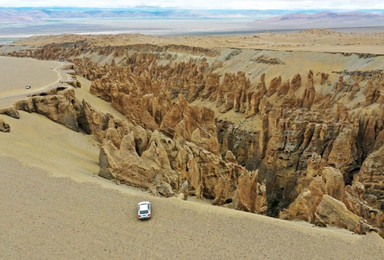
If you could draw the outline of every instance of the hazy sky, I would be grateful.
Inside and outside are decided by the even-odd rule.
[[[0,7],[36,7],[40,6],[49,7],[55,6],[78,7],[124,7],[147,6],[168,7],[202,9],[332,9],[342,9],[346,10],[365,9],[384,9],[384,0],[245,0],[241,1],[231,0],[64,0],[0,0]]]

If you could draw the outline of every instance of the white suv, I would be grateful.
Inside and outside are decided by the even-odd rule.
[[[149,201],[144,201],[139,203],[138,204],[138,219],[147,219],[151,218],[151,205]]]

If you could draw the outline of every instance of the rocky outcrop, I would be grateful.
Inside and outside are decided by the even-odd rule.
[[[13,118],[18,119],[20,118],[18,111],[13,107],[10,107],[6,108],[0,109],[0,114],[3,114]]]
[[[361,183],[356,182],[351,186],[345,186],[342,173],[338,170],[332,167],[324,167],[325,161],[318,155],[315,152],[308,161],[308,166],[307,170],[303,172],[299,179],[296,192],[300,193],[287,210],[281,211],[279,217],[285,219],[297,219],[307,221],[322,226],[332,225],[348,229],[354,232],[363,233],[374,230],[382,234],[383,222],[383,213],[378,210],[371,207],[362,198],[365,192],[364,187]]]
[[[114,126],[117,125],[122,124],[122,122],[113,120],[112,116],[108,114],[104,114],[94,110],[88,103],[83,100],[81,103],[77,102],[73,105],[76,112],[76,118],[78,126],[83,131],[87,134],[92,134],[100,142],[102,142],[105,136],[109,136],[109,139],[112,140],[115,145],[119,145],[121,141],[122,136],[124,133],[119,132],[118,128]]]
[[[114,145],[107,135],[100,150],[100,170],[99,175],[110,179],[115,179],[130,185],[145,188],[150,188],[153,192],[163,194],[159,190],[159,186],[164,187],[164,182],[169,184],[175,192],[180,192],[186,179],[190,185],[188,194],[193,194],[199,198],[205,198],[212,199],[214,204],[222,205],[236,200],[233,206],[248,211],[262,213],[266,212],[265,185],[257,184],[257,174],[248,171],[237,164],[229,154],[226,162],[219,156],[193,143],[170,138],[157,131],[147,131],[139,126],[125,124],[122,131],[126,133],[122,139],[119,146]],[[253,179],[251,181],[244,183],[245,177]]]
[[[294,111],[281,110],[273,110],[263,116],[267,121],[263,127],[264,136],[259,137],[262,138],[269,137],[267,142],[260,140],[259,142],[260,150],[264,151],[259,170],[260,177],[267,180],[267,187],[269,204],[275,204],[279,210],[289,205],[293,198],[298,175],[307,168],[307,159],[315,152],[319,154],[324,154],[324,158],[328,157],[332,142],[338,134],[339,125],[328,120],[322,114],[308,111],[303,109]],[[323,124],[319,124],[319,122],[323,121]],[[278,210],[277,212],[270,214],[278,214]]]
[[[219,120],[217,123],[217,133],[218,141],[220,145],[220,154],[225,158],[229,150],[234,154],[237,162],[248,169],[253,170],[257,169],[260,163],[259,158],[260,158],[258,149],[259,145],[259,132],[251,132],[241,129],[229,121]]]
[[[364,234],[370,230],[368,225],[364,224],[361,217],[359,217],[348,210],[345,205],[341,202],[328,195],[324,195],[316,209],[316,214],[315,212],[316,218],[315,223],[319,225],[332,225],[344,228],[360,234]]]
[[[236,158],[229,150],[226,154],[225,161],[220,155],[216,134],[215,119],[214,114],[208,109],[189,106],[184,98],[180,97],[175,109],[165,116],[161,127],[162,131],[145,129],[141,126],[125,120],[119,120],[94,110],[89,104],[84,101],[80,102],[76,100],[72,89],[67,89],[51,95],[37,96],[19,102],[15,105],[19,109],[44,115],[56,122],[62,124],[75,131],[81,131],[93,135],[102,143],[99,154],[100,176],[133,186],[147,189],[154,194],[169,197],[179,192],[203,198],[211,199],[213,204],[221,205],[226,204],[235,208],[263,214],[267,211],[265,184],[258,183],[257,173],[238,165]],[[179,118],[173,114],[180,110],[185,115]],[[182,185],[186,180],[188,183],[187,188]],[[212,129],[200,127],[210,125]],[[170,135],[169,129],[175,129]],[[186,133],[180,134],[183,129]]]
[[[364,184],[366,189],[369,194],[376,196],[381,205],[381,210],[384,210],[384,151],[384,145],[381,148],[374,152],[369,155],[368,156],[362,165],[361,169],[358,176],[358,180]]]
[[[359,155],[358,156],[358,151],[356,141],[357,136],[358,132],[358,126],[357,121],[354,125],[342,126],[340,130],[340,133],[335,140],[331,151],[328,158],[328,164],[333,166],[339,169],[345,173],[344,178],[347,183],[351,183],[352,179],[347,173],[348,173],[357,168]]]
[[[302,99],[303,101],[302,107],[309,109],[310,109],[312,105],[315,98],[316,92],[314,86],[313,72],[311,70],[308,75],[306,88],[305,88]]]
[[[259,63],[267,64],[272,65],[284,64],[284,62],[283,62],[278,58],[273,58],[262,55],[258,57],[257,58],[252,60],[253,61]]]
[[[244,174],[239,178],[238,187],[235,194],[234,202],[234,208],[244,210],[251,212],[255,212],[261,214],[267,214],[266,187],[265,182],[261,183],[258,182],[258,176],[257,171],[248,174]]]
[[[113,135],[107,135],[102,145],[100,152],[100,170],[99,175],[108,178],[114,178],[133,186],[148,188],[158,174],[167,179],[168,183],[174,186],[177,186],[177,178],[175,173],[172,169],[165,146],[172,140],[162,135],[157,131],[148,134],[143,128],[125,123],[117,129],[121,132],[125,132],[125,134],[117,146],[114,144]]]
[[[271,80],[270,85],[266,94],[269,97],[273,95],[277,90],[281,88],[282,80],[281,76],[280,76],[278,77],[277,77]]]
[[[10,132],[10,125],[5,122],[3,118],[0,118],[0,132]]]
[[[189,105],[183,96],[179,96],[176,102],[167,113],[166,112],[160,126],[160,131],[161,131],[179,141],[185,140],[186,141],[192,142],[216,154],[219,154],[220,146],[217,139],[216,122],[216,118],[214,112],[208,108]]]
[[[158,196],[166,197],[167,198],[176,196],[170,184],[166,182],[163,181],[159,183],[154,183],[154,184],[150,186],[149,190],[153,195]],[[182,192],[181,194],[183,194]]]
[[[300,74],[297,74],[292,78],[289,91],[289,93],[292,97],[295,93],[297,89],[298,90],[301,86],[301,78]]]
[[[356,215],[362,217],[370,226],[371,224],[370,230],[374,229],[376,231],[382,236],[384,235],[384,213],[380,210],[380,206],[375,195],[370,194],[367,196],[365,188],[363,184],[357,181],[351,186],[347,185],[346,190],[346,199],[345,204],[348,210],[352,212]]]
[[[75,101],[75,95],[73,89],[64,90],[61,94],[53,95],[39,96],[35,96],[25,100],[19,101],[15,103],[15,109],[22,110],[28,112],[33,112],[41,114],[60,124],[64,125],[69,128],[75,131],[79,131],[76,112],[73,105]]]
[[[325,73],[321,73],[320,75],[321,79],[320,80],[320,84],[323,85],[328,81],[329,75],[330,74]]]

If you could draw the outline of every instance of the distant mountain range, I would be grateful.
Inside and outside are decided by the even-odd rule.
[[[224,18],[249,19],[262,19],[274,17],[274,16],[288,14],[290,11],[274,10],[270,11],[250,10],[204,10],[182,9],[160,8],[143,8],[121,9],[106,9],[94,8],[90,9],[82,8],[0,8],[0,23],[9,22],[7,23],[22,22],[37,22],[49,19],[78,18],[149,18],[176,19],[183,18],[187,19],[202,18],[215,18],[220,19]]]
[[[26,23],[41,22],[54,19],[87,18],[131,18],[154,19],[241,19],[254,20],[251,26],[258,28],[277,29],[287,29],[317,27],[348,27],[352,26],[357,27],[384,25],[384,10],[375,10],[360,12],[319,12],[318,10],[302,11],[276,10],[203,10],[160,8],[142,8],[120,9],[80,8],[0,8],[0,23]]]
[[[384,13],[380,12],[319,12],[314,14],[298,13],[294,13],[263,20],[258,20],[253,22],[254,28],[273,29],[295,29],[318,28],[340,28],[361,27],[384,26]]]
[[[43,34],[84,33],[143,33],[163,35],[204,34],[237,33],[250,33],[274,30],[297,30],[311,28],[339,28],[374,27],[379,31],[384,30],[384,10],[376,10],[349,12],[322,12],[318,10],[295,11],[289,10],[201,10],[162,8],[145,8],[117,9],[83,8],[0,8],[0,37],[7,38],[17,38]]]

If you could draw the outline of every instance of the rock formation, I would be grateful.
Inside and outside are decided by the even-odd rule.
[[[35,96],[25,100],[19,101],[15,104],[16,109],[25,111],[38,113],[43,115],[58,123],[62,124],[75,131],[79,131],[76,116],[76,112],[73,106],[75,96],[73,88],[62,92],[62,94],[58,95]]]
[[[5,122],[3,118],[0,118],[0,132],[10,132],[10,125]]]
[[[364,187],[361,183],[357,182],[350,186],[345,187],[343,176],[340,171],[332,167],[323,167],[324,162],[320,156],[314,153],[308,162],[308,166],[307,170],[303,172],[299,179],[299,185],[296,187],[299,194],[292,204],[291,203],[288,209],[280,212],[280,218],[287,219],[298,219],[306,221],[322,226],[332,225],[346,228],[357,233],[365,233],[368,231],[377,230],[381,235],[383,231],[374,227],[382,228],[383,223],[383,213],[378,210],[371,207],[362,198],[364,194]]]
[[[368,156],[362,165],[361,169],[358,176],[359,181],[365,184],[365,187],[368,193],[376,196],[381,205],[381,210],[384,210],[384,194],[383,190],[384,182],[384,146],[380,146],[382,147]]]
[[[38,113],[46,116],[56,122],[62,124],[75,131],[83,131],[88,134],[92,134],[102,143],[99,156],[100,176],[133,186],[149,189],[153,194],[160,195],[167,197],[174,196],[175,192],[184,192],[202,198],[213,199],[212,203],[220,205],[236,201],[232,207],[258,213],[267,213],[265,184],[257,183],[257,173],[248,170],[238,164],[233,154],[228,152],[225,160],[219,155],[214,115],[206,109],[201,110],[188,106],[185,100],[181,97],[175,107],[183,104],[186,116],[179,119],[169,115],[169,121],[166,116],[163,124],[171,129],[175,125],[175,130],[170,137],[166,136],[167,131],[161,132],[157,130],[152,131],[125,120],[117,120],[110,115],[97,112],[84,101],[80,102],[75,99],[73,89],[68,89],[54,94],[34,97],[16,103],[16,107],[21,110]],[[190,136],[179,135],[178,124],[174,124],[173,119],[183,122],[183,129],[195,129]],[[201,129],[199,123],[203,126],[210,124],[213,130]],[[207,131],[212,132],[214,138],[206,138]],[[190,184],[187,189],[181,185],[186,181]],[[251,178],[252,181],[244,182],[245,178]],[[194,143],[184,139],[189,137]],[[210,149],[204,149],[208,144]]]
[[[99,47],[86,40],[80,42],[55,44],[13,53],[9,55],[50,59],[65,58],[74,62],[77,74],[92,81],[91,93],[111,103],[127,120],[116,120],[111,116],[95,111],[85,102],[76,101],[71,89],[58,94],[52,93],[44,97],[38,96],[16,103],[17,109],[40,113],[74,130],[94,135],[101,142],[99,175],[132,185],[149,189],[152,193],[170,196],[181,191],[185,198],[189,195],[211,199],[214,204],[226,204],[238,209],[291,219],[301,219],[320,225],[338,225],[360,233],[376,228],[381,232],[384,203],[383,161],[384,131],[384,74],[381,70],[319,71],[309,67],[296,68],[299,71],[270,69],[274,66],[291,66],[282,60],[285,54],[269,52],[268,56],[254,53],[254,57],[244,62],[252,62],[252,66],[242,67],[250,71],[236,71],[231,56],[241,57],[242,49],[222,56],[221,51],[182,46],[133,45],[129,46]],[[249,56],[254,52],[248,49]]]
[[[20,118],[18,111],[13,107],[10,107],[6,108],[0,109],[0,114],[3,114],[13,118],[18,119]]]

